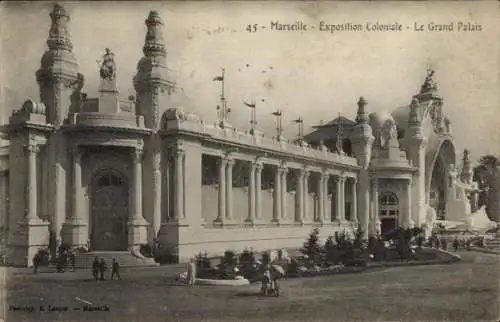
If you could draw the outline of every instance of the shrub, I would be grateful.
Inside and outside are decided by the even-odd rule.
[[[270,263],[270,253],[267,251],[262,253],[262,265],[265,266]]]
[[[203,270],[210,269],[212,268],[212,264],[210,259],[208,257],[207,253],[202,253],[200,252],[199,254],[195,256],[195,260],[197,271],[199,272]]]
[[[50,261],[50,253],[48,249],[39,249],[35,256],[38,256],[39,262],[39,266],[48,266]]]
[[[236,265],[236,259],[235,261],[236,256],[235,252],[231,250],[226,250],[224,253],[224,255],[222,261],[222,266],[227,267],[231,267]]]
[[[310,233],[308,238],[303,247],[301,250],[302,254],[306,255],[308,257],[316,262],[320,261],[321,259],[322,248],[319,241],[319,229],[316,228]]]
[[[255,256],[254,252],[246,249],[240,254],[239,258],[239,262],[243,264],[248,263],[254,263],[255,261]]]
[[[63,243],[59,246],[58,250],[58,254],[63,254],[61,253],[65,252],[69,251],[71,247],[67,243]]]
[[[140,247],[140,252],[143,256],[151,258],[155,257],[154,256],[154,250],[152,246],[153,245],[147,244],[142,244]]]
[[[80,253],[88,253],[88,249],[85,247],[81,246],[76,248],[75,247],[75,252]]]

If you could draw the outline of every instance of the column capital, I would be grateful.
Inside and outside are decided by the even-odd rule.
[[[143,153],[144,151],[143,150],[139,148],[135,148],[134,150],[133,148],[132,155],[134,164],[136,164],[142,162],[142,158],[144,153]]]
[[[82,152],[81,148],[77,145],[71,147],[71,154],[74,160],[75,159],[80,159]]]
[[[227,157],[223,159],[225,160],[227,166],[229,167],[233,167],[235,163],[235,160],[231,157]]]
[[[29,144],[24,146],[26,154],[27,153],[38,153],[40,149],[38,145],[34,144]]]
[[[264,166],[263,163],[259,162],[255,162],[254,164],[255,164],[256,169],[258,172],[262,171]]]

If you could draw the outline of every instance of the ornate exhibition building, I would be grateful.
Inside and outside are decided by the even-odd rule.
[[[97,251],[127,251],[140,258],[139,245],[148,244],[176,253],[182,261],[202,251],[218,255],[226,250],[252,247],[256,250],[299,247],[312,229],[317,227],[325,237],[336,231],[350,232],[359,227],[365,235],[384,234],[398,227],[421,227],[429,232],[437,219],[462,220],[454,217],[473,212],[476,205],[471,165],[466,151],[463,157],[456,155],[450,124],[431,71],[408,105],[386,114],[369,113],[370,107],[363,97],[352,104],[358,115],[354,121],[341,117],[316,127],[314,132],[289,140],[278,131],[275,136],[267,136],[255,129],[239,130],[229,124],[225,99],[221,98],[220,119],[216,124],[206,123],[189,110],[175,106],[176,84],[170,79],[166,63],[166,47],[162,35],[165,27],[157,12],[151,11],[145,22],[147,28],[143,50],[134,79],[135,97],[123,99],[117,89],[113,53],[107,48],[100,71],[101,84],[85,85],[99,89],[100,97],[92,98],[83,93],[84,77],[79,70],[68,27],[69,15],[61,5],[55,5],[50,15],[52,22],[47,43],[36,77],[40,93],[40,101],[28,100],[11,115],[0,142],[0,200],[1,227],[7,232],[8,262],[25,266],[39,249],[66,243],[74,247],[85,246]]]

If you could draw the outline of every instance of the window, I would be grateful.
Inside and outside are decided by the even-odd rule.
[[[379,199],[379,217],[382,218],[395,218],[397,219],[399,211],[399,202],[397,197],[394,193],[386,192],[381,195]]]
[[[395,195],[391,194],[384,194],[380,199],[380,204],[381,206],[392,205],[397,205],[398,203],[397,197]]]
[[[122,186],[123,184],[122,179],[114,175],[105,175],[101,177],[100,177],[98,181],[98,185],[99,187],[110,186]]]

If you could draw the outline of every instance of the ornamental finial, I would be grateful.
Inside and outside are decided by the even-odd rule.
[[[50,13],[51,23],[47,44],[50,50],[61,50],[72,51],[73,47],[71,42],[68,28],[68,24],[70,20],[70,18],[66,11],[64,7],[56,3],[53,8],[52,12]]]
[[[421,87],[420,93],[425,93],[437,91],[437,84],[433,79],[432,77],[434,76],[435,72],[436,71],[431,68],[428,68],[427,71],[427,75],[423,84]]]
[[[143,52],[145,56],[166,56],[166,50],[164,41],[163,36],[163,31],[164,23],[159,15],[158,11],[151,10],[148,17],[145,21],[147,27],[147,31],[145,39],[145,43],[143,48]]]

